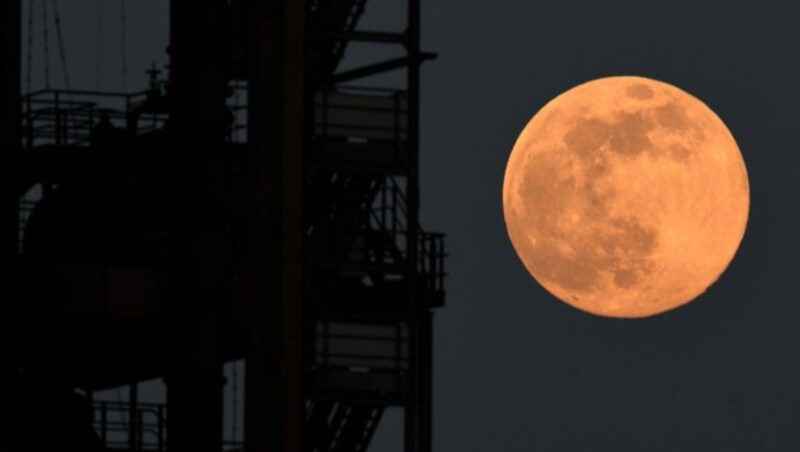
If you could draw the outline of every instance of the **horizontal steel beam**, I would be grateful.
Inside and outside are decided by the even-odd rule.
[[[426,60],[434,60],[438,55],[434,53],[422,52],[415,57],[409,56],[394,59],[334,74],[329,80],[330,84],[338,84],[398,69],[414,64],[419,64]]]
[[[322,33],[322,37],[328,39],[368,42],[406,44],[408,37],[407,33],[393,33],[383,32],[361,31],[328,31]]]

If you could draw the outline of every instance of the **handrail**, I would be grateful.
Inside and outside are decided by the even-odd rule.
[[[50,88],[52,89],[42,89],[21,95],[24,100],[27,97],[37,96],[42,94],[57,93],[62,93],[66,95],[94,96],[113,97],[118,97],[122,98],[129,97],[133,97],[147,94],[149,90],[138,91],[130,93],[124,93],[108,91],[78,90],[59,90]]]
[[[24,140],[27,149],[43,144],[84,146],[91,143],[91,132],[102,117],[107,117],[117,129],[124,130],[135,136],[158,130],[166,126],[168,117],[166,112],[161,113],[141,108],[154,98],[159,104],[166,95],[163,91],[164,81],[160,81],[149,89],[125,93],[111,91],[42,89],[22,95]],[[347,111],[380,112],[393,113],[396,117],[393,127],[358,124],[337,124],[331,123],[321,126],[348,130],[381,133],[390,133],[394,140],[402,140],[407,128],[398,118],[406,112],[402,102],[395,102],[392,106],[383,107],[336,105],[316,106],[325,109],[333,107],[343,112]],[[236,80],[229,83],[230,96],[226,102],[232,121],[228,128],[227,141],[233,143],[247,143],[247,113],[249,106],[247,102],[248,83]],[[355,86],[339,86],[336,92],[344,94],[379,94],[389,97],[403,96],[406,91],[397,89]],[[42,134],[43,129],[49,129],[54,134]],[[323,97],[328,93],[323,91]]]
[[[153,403],[137,403],[132,406],[130,402],[116,401],[93,401],[94,426],[99,437],[107,449],[124,449],[130,452],[139,451],[153,451],[162,452],[166,451],[167,431],[166,425],[167,415],[167,408],[165,404]],[[237,452],[243,450],[244,442],[238,441],[224,440],[222,446],[222,452]],[[132,413],[134,418],[132,423],[130,417]]]
[[[377,326],[382,330],[368,334],[364,332],[360,334],[347,333],[348,329],[360,329],[359,322],[342,322],[331,319],[317,321],[315,332],[315,346],[313,363],[325,369],[346,367],[365,367],[372,371],[384,371],[390,369],[396,372],[400,372],[407,368],[409,361],[409,352],[408,348],[410,343],[407,327],[401,323],[389,322]],[[369,328],[374,328],[376,324],[370,323]]]
[[[106,447],[123,446],[132,450],[150,450],[162,452],[166,449],[166,405],[162,404],[146,403],[131,404],[126,402],[95,401],[93,405],[94,419],[94,426]]]

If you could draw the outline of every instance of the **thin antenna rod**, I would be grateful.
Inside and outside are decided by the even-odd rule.
[[[46,89],[50,89],[51,85],[50,80],[49,53],[49,30],[48,23],[47,6],[47,2],[43,0],[42,3],[43,36],[44,46],[44,63],[45,81],[45,85]]]
[[[127,21],[126,0],[120,0],[121,16],[121,33],[120,52],[122,60],[123,93],[127,91],[128,79],[127,81],[128,71],[127,39]]]
[[[29,0],[28,20],[27,57],[26,89],[26,93],[31,93],[32,91],[33,54],[34,40],[34,22],[35,0]]]
[[[102,77],[102,65],[101,63],[102,59],[103,37],[103,5],[105,0],[97,0],[96,3],[96,47],[95,67],[96,71],[95,89],[99,91]]]
[[[68,69],[63,36],[61,29],[61,25],[60,16],[57,4],[55,0],[51,0],[54,14],[57,35],[59,47],[59,51],[65,86],[66,90],[70,90],[69,72]]]

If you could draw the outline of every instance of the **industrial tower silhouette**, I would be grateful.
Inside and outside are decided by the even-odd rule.
[[[387,407],[403,407],[405,451],[426,452],[431,450],[432,312],[444,304],[444,235],[424,231],[419,224],[419,67],[434,55],[420,51],[420,0],[405,0],[407,27],[400,32],[359,30],[358,25],[366,0],[171,0],[169,67],[163,78],[152,70],[150,87],[142,91],[117,93],[50,89],[21,93],[21,0],[2,1],[0,156],[2,175],[0,254],[6,278],[3,285],[0,443],[9,451],[119,450],[200,451],[365,451]],[[223,442],[223,364],[236,360],[245,360],[244,442]],[[378,43],[392,57],[347,71],[339,67],[349,43]],[[163,377],[167,388],[166,405],[138,402],[137,382]],[[359,88],[359,80],[390,71],[403,71],[401,88]],[[130,388],[126,402],[93,401],[93,393],[121,386]]]

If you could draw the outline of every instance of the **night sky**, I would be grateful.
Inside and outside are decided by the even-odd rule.
[[[438,312],[435,325],[434,444],[436,451],[755,451],[796,451],[800,449],[800,308],[796,291],[800,262],[800,213],[796,199],[800,186],[800,4],[788,1],[561,1],[497,0],[493,2],[430,0],[423,7],[423,48],[440,54],[438,60],[424,64],[422,75],[422,216],[425,229],[448,233],[447,306]],[[751,190],[750,220],[740,250],[721,279],[694,303],[659,316],[640,320],[615,320],[591,316],[557,301],[540,287],[521,265],[506,235],[500,195],[506,160],[521,129],[545,102],[576,84],[609,75],[640,75],[669,82],[700,98],[722,118],[738,142],[748,168]],[[104,46],[96,48],[96,0],[62,1],[62,16],[73,87],[121,89],[116,2],[105,2]],[[129,88],[145,87],[143,70],[154,60],[165,62],[167,0],[129,1]],[[403,23],[387,0],[368,1],[363,29]],[[399,417],[392,412],[380,430],[372,451],[399,451]],[[364,56],[352,56],[347,64],[358,64]]]

